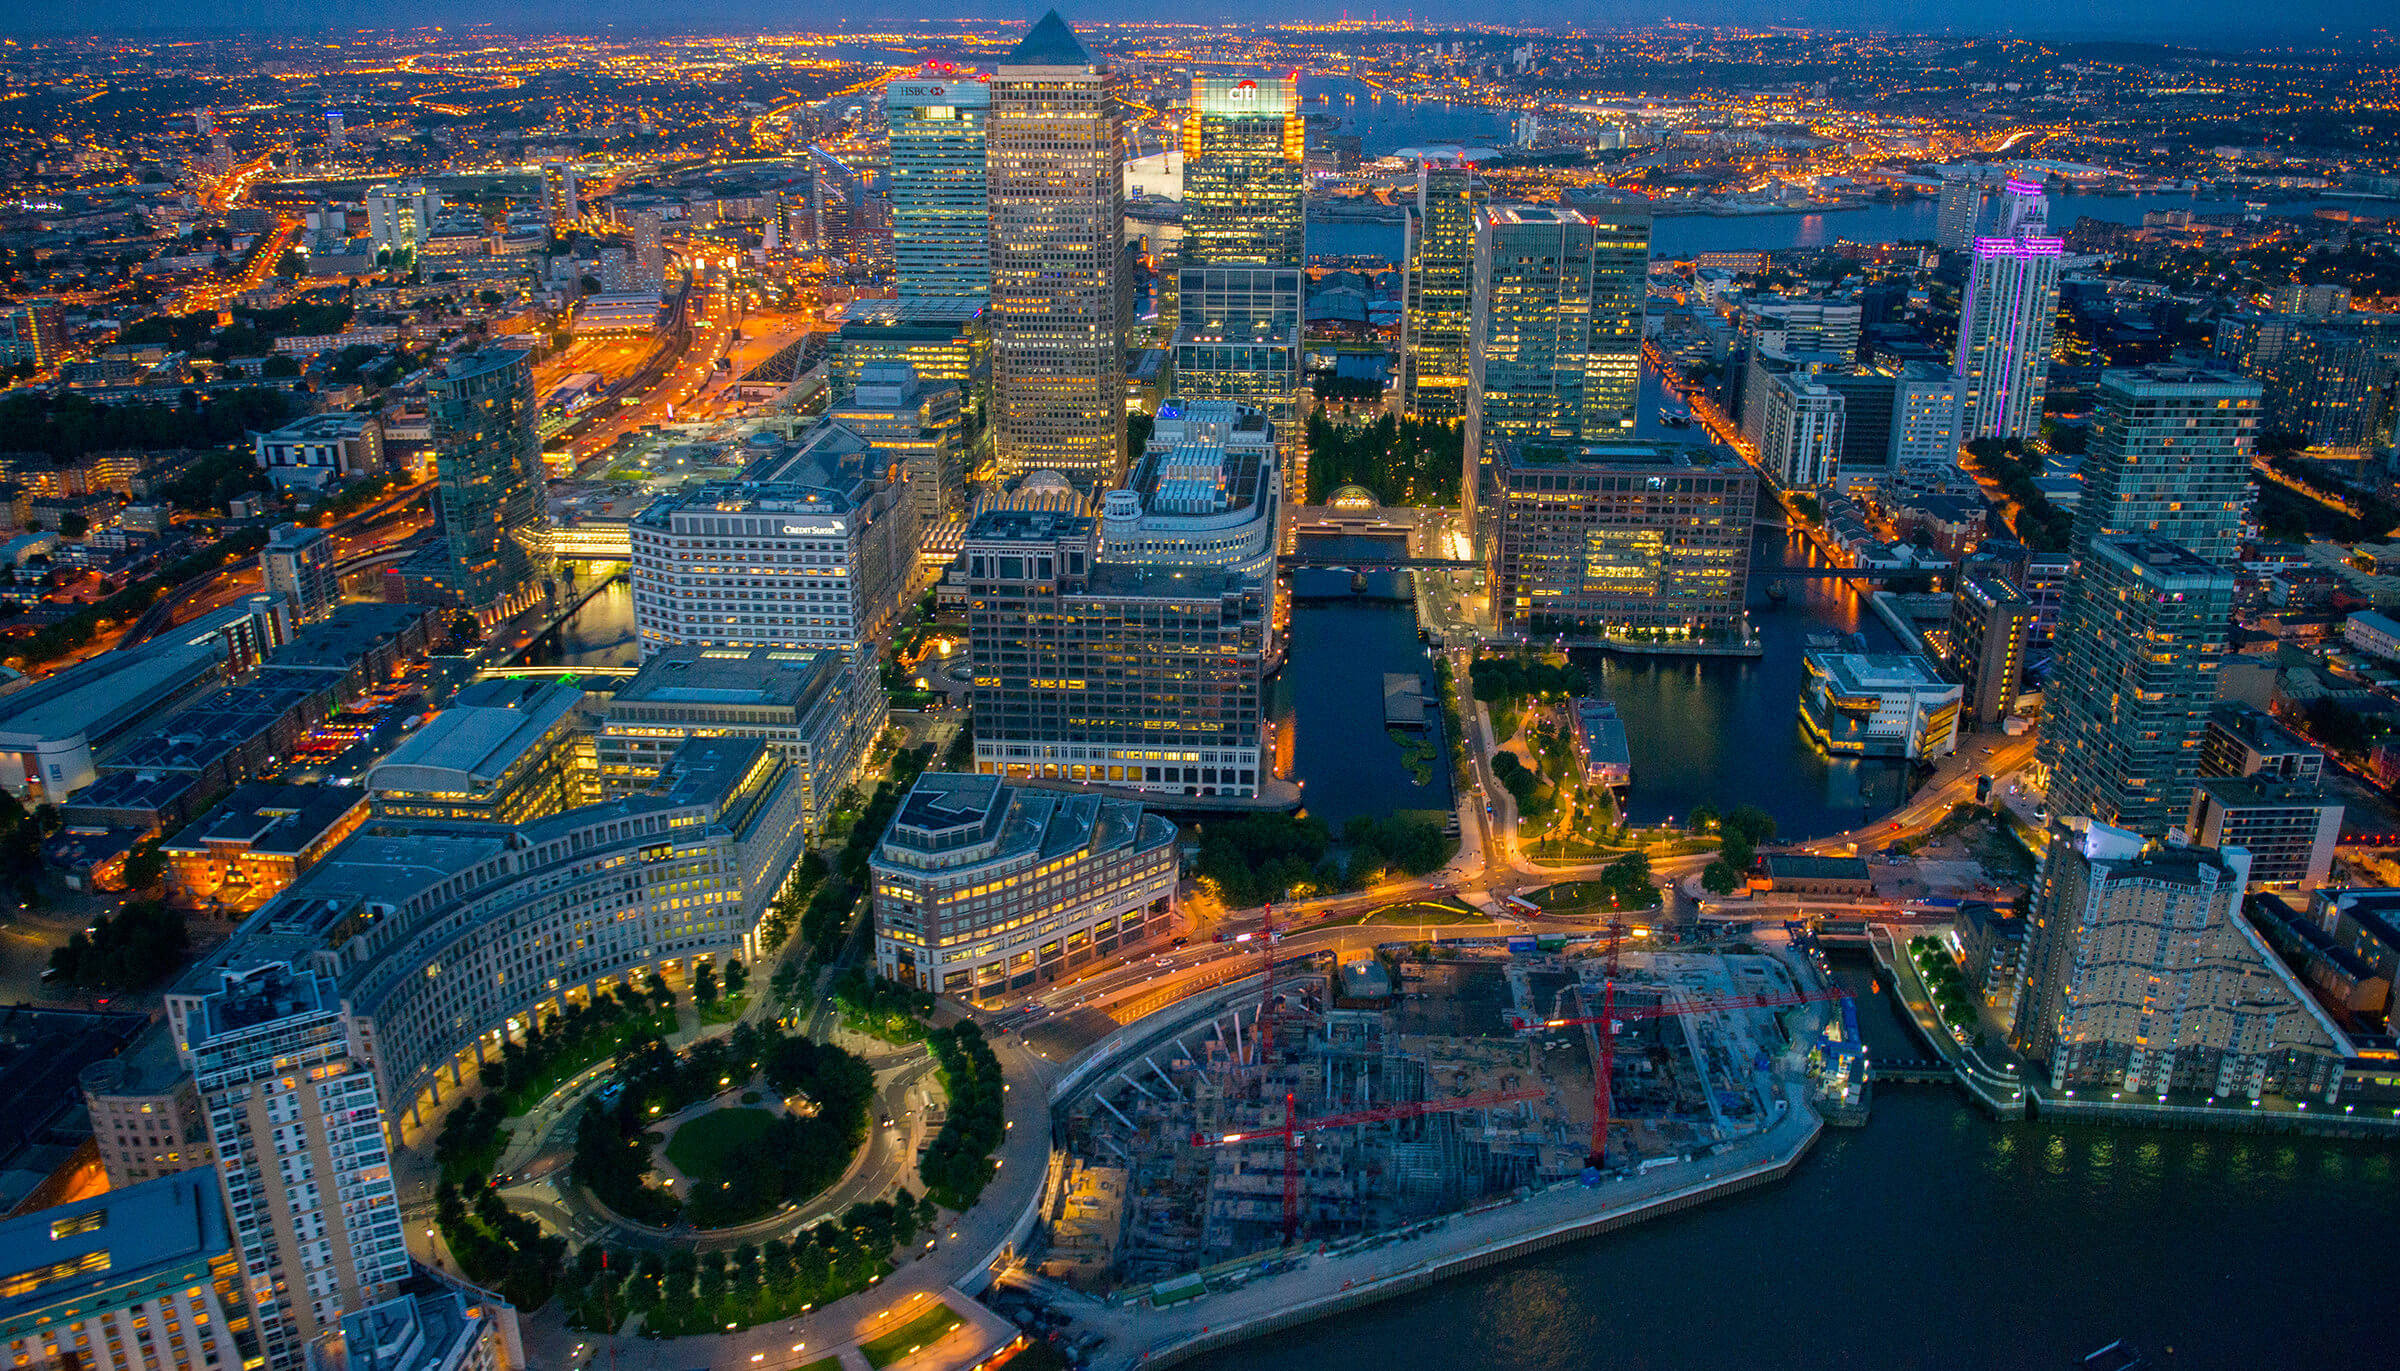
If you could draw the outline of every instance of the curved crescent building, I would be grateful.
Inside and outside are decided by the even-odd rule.
[[[606,988],[639,982],[653,971],[680,976],[700,961],[761,956],[760,920],[784,888],[803,848],[809,779],[766,738],[721,736],[691,739],[673,753],[650,790],[522,823],[415,821],[369,823],[250,919],[215,955],[191,969],[166,998],[180,1039],[187,1040],[192,1015],[228,972],[279,962],[328,977],[393,1117],[420,1121],[421,1109],[527,1029],[536,1019]]]

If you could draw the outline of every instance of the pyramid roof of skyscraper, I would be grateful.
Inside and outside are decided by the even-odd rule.
[[[1054,9],[1047,12],[1024,36],[1002,64],[1013,66],[1088,67],[1095,65],[1089,53],[1063,18]]]

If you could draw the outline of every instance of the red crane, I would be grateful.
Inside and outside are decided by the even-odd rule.
[[[1613,976],[1604,989],[1604,1004],[1601,1014],[1519,1022],[1520,1031],[1597,1025],[1601,1060],[1596,1065],[1593,1101],[1595,1116],[1589,1165],[1597,1168],[1605,1165],[1607,1134],[1611,1113],[1611,1081],[1615,1056],[1613,1023],[1620,1021],[1674,1017],[1732,1010],[1777,1008],[1850,998],[1851,992],[1841,989],[1749,994],[1714,1000],[1668,1001],[1659,1004],[1618,1008],[1613,1003]]]
[[[1206,1147],[1230,1145],[1270,1137],[1281,1137],[1284,1148],[1283,1197],[1284,1245],[1291,1246],[1298,1236],[1298,1136],[1308,1131],[1441,1114],[1541,1098],[1548,1092],[1540,1088],[1527,1087],[1492,1091],[1450,1099],[1401,1103],[1299,1120],[1294,1095],[1285,1094],[1285,1120],[1280,1124],[1211,1137],[1195,1133],[1192,1139],[1193,1146]]]

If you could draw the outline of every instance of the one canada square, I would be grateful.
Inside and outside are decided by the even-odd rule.
[[[1124,132],[1117,82],[1054,11],[1046,14],[995,68],[986,141],[991,234],[992,431],[998,463],[1010,475],[1046,468],[1063,474],[1088,493],[1113,488],[1123,478],[1126,399],[1122,367],[1129,287],[1122,245]]]

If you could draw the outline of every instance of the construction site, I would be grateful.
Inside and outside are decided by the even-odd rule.
[[[1833,992],[1814,989],[1805,967],[1770,955],[1628,950],[1612,937],[1572,950],[1553,939],[1444,946],[1435,958],[1399,943],[1337,968],[1328,957],[1273,961],[1242,993],[1192,1015],[1161,1012],[1160,1031],[1058,1106],[1063,1159],[1049,1203],[1043,1275],[1089,1292],[1190,1286],[1246,1264],[1262,1275],[1314,1245],[1355,1243],[1558,1183],[1591,1184],[1693,1157],[1768,1128],[1788,1109],[1782,1079],[1803,1076]]]

